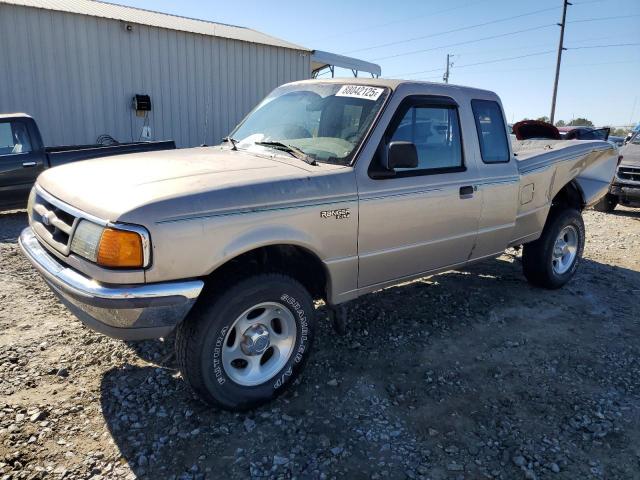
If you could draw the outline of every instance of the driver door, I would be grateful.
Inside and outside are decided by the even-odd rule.
[[[0,207],[5,208],[26,205],[30,189],[43,168],[43,161],[41,153],[33,150],[31,140],[26,123],[19,119],[6,121],[0,121]]]
[[[369,170],[369,177],[359,183],[359,275],[358,288],[368,288],[438,270],[466,262],[470,255],[477,235],[482,199],[473,182],[476,177],[476,167],[473,156],[466,157],[461,135],[460,120],[457,103],[450,99],[416,96],[411,96],[401,103],[390,124]],[[380,152],[392,141],[412,141],[418,153],[418,167],[380,173]]]

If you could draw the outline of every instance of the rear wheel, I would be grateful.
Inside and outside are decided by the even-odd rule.
[[[540,239],[524,245],[523,252],[523,271],[526,278],[531,284],[545,288],[554,289],[559,288],[568,282],[574,274],[581,259],[585,241],[585,232],[583,220],[579,211],[572,209],[568,209],[559,211],[551,212]]]
[[[304,287],[292,278],[278,274],[260,274],[239,282],[220,293],[211,295],[208,301],[204,297],[196,306],[187,319],[179,326],[176,338],[177,361],[184,378],[201,398],[210,404],[231,410],[244,410],[256,407],[273,399],[291,384],[300,372],[307,357],[311,346],[314,309],[311,297]]]
[[[593,206],[593,209],[600,212],[609,213],[615,209],[618,204],[618,197],[609,193],[607,193],[600,201]]]

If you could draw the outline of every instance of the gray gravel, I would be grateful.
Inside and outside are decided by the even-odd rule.
[[[617,210],[613,216],[590,211],[585,214],[588,237],[584,261],[575,280],[561,290],[550,292],[529,287],[522,277],[517,251],[510,251],[499,259],[372,294],[348,305],[349,323],[346,336],[335,336],[322,306],[318,307],[318,333],[312,358],[295,388],[270,405],[244,415],[213,410],[194,398],[175,369],[171,340],[127,344],[90,332],[65,310],[19,254],[16,239],[26,220],[23,212],[0,215],[0,479],[27,478],[172,478],[176,479],[235,478],[584,479],[640,479],[640,212]]]

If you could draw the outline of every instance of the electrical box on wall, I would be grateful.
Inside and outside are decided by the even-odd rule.
[[[144,95],[136,94],[133,98],[133,109],[139,112],[146,112],[151,111],[151,100],[149,95]]]

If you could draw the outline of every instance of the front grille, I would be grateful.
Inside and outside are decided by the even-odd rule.
[[[59,252],[65,255],[69,255],[71,240],[71,236],[79,219],[68,211],[65,207],[63,203],[38,191],[37,192],[33,205],[31,225],[36,234],[45,242]]]
[[[640,182],[640,167],[633,167],[619,166],[617,174],[618,178],[622,180],[628,180],[638,182]]]

